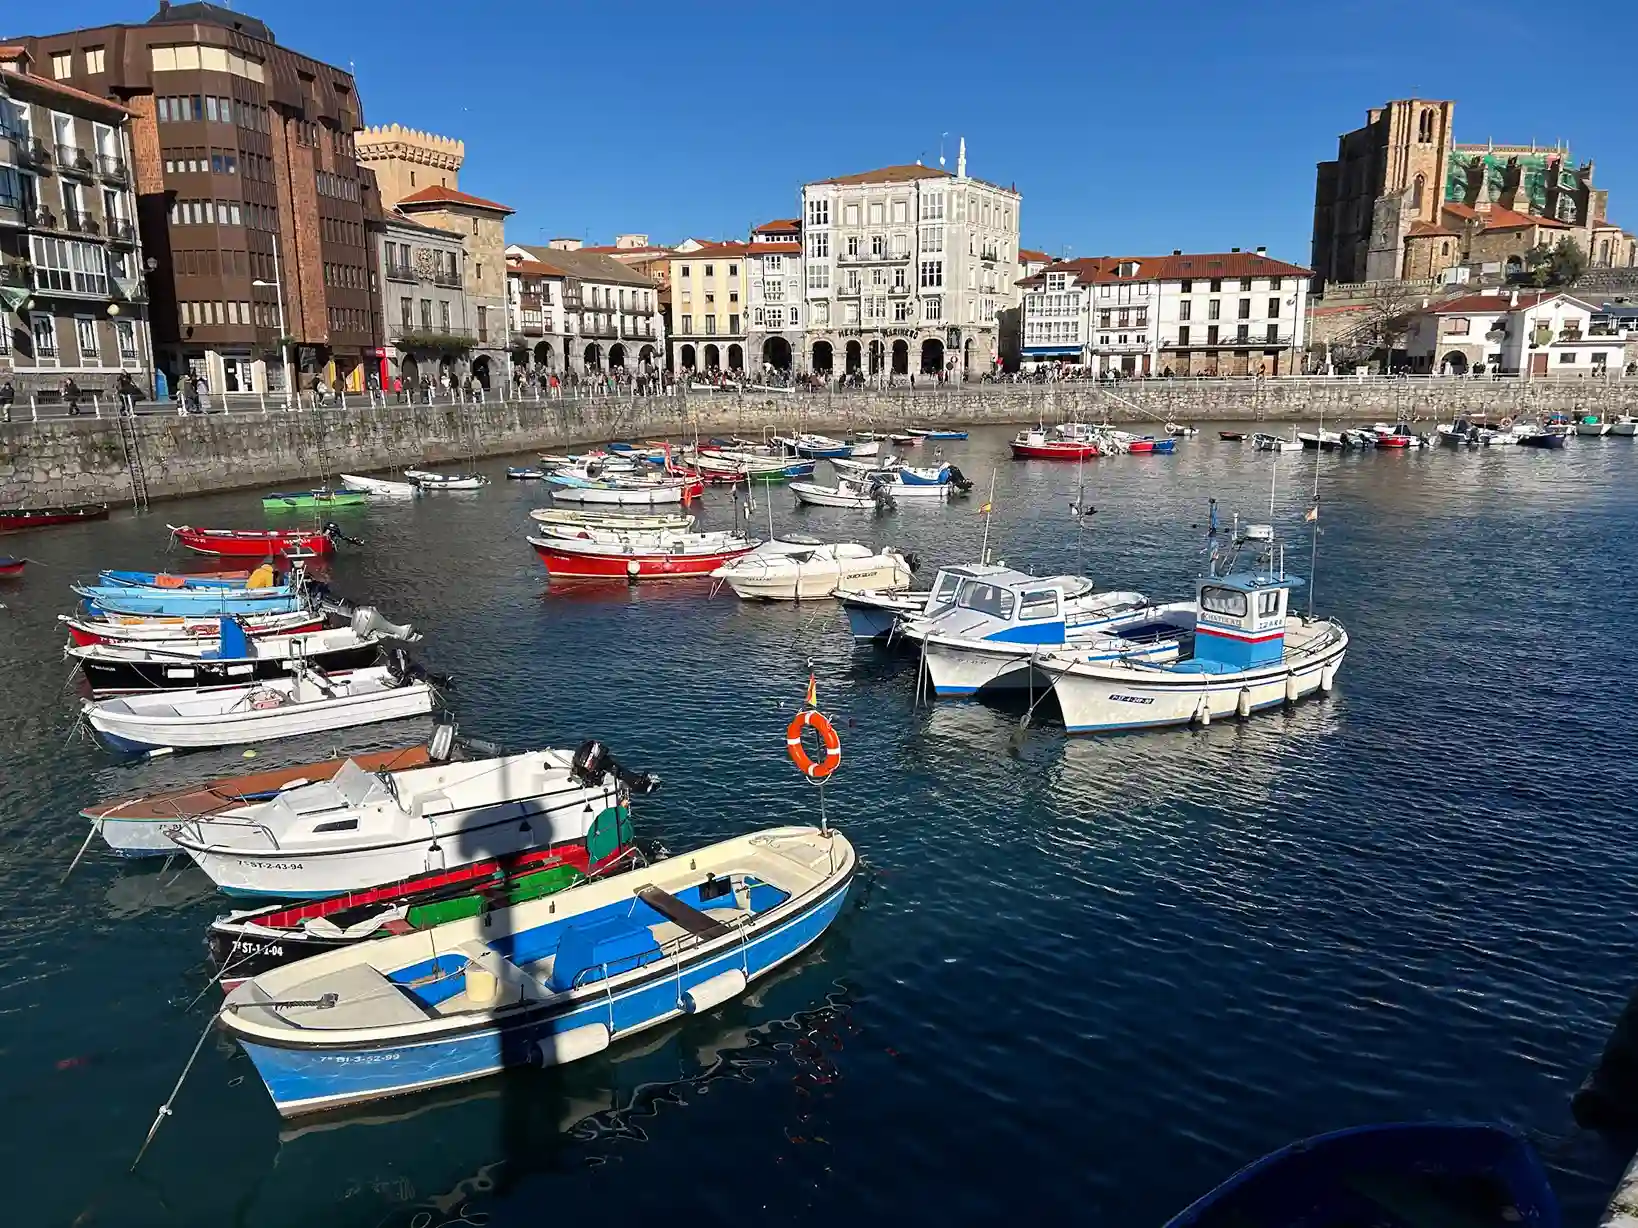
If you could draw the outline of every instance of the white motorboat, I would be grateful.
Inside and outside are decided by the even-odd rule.
[[[614,774],[579,770],[572,752],[547,749],[493,758],[429,763],[400,770],[368,772],[349,760],[329,780],[286,787],[270,799],[181,820],[169,836],[223,891],[233,895],[326,896],[539,848],[581,843],[601,815],[624,804],[624,791]]]
[[[1269,526],[1248,526],[1221,574],[1215,569],[1196,583],[1196,627],[1192,649],[1171,663],[1154,664],[1131,658],[1100,661],[1081,660],[1074,653],[1046,653],[1034,662],[1053,687],[1068,733],[1090,733],[1200,723],[1227,716],[1242,716],[1331,690],[1350,641],[1339,622],[1299,617],[1289,613],[1289,595],[1304,581],[1284,571],[1283,554]],[[1257,546],[1261,556],[1245,570],[1234,570],[1243,545]]]
[[[881,483],[873,479],[856,480],[843,477],[835,487],[829,487],[813,483],[796,481],[789,483],[789,489],[799,502],[807,505],[865,510],[883,510],[892,506],[894,500]]]
[[[1332,451],[1343,447],[1345,442],[1342,433],[1320,429],[1313,432],[1297,431],[1297,440],[1304,449]]]
[[[963,580],[1006,573],[1009,569],[1002,563],[973,563],[940,568],[929,589],[913,590],[892,589],[883,590],[839,588],[835,594],[848,617],[854,639],[863,641],[886,639],[903,630],[909,621],[929,618],[952,605]]]
[[[1255,433],[1252,437],[1252,442],[1255,449],[1259,451],[1279,452],[1284,450],[1298,448],[1302,446],[1294,439],[1289,439],[1266,433]]]
[[[420,492],[420,487],[412,482],[401,482],[367,476],[350,474],[342,474],[341,479],[344,485],[350,488],[362,490],[379,497],[397,499],[415,498]]]
[[[1033,663],[1046,653],[1069,653],[1082,660],[1107,660],[1131,656],[1153,661],[1175,660],[1195,627],[1192,603],[1154,607],[1142,593],[1129,591],[1097,592],[1089,579],[1075,576],[1033,577],[1012,570],[963,581],[953,603],[937,614],[916,621],[928,678],[937,696],[971,695],[988,688],[1047,687]]]
[[[175,642],[207,641],[207,647],[212,646],[219,633],[220,616],[123,615],[106,613],[99,616],[59,615],[57,619],[67,627],[73,643],[139,643],[157,646]],[[247,633],[258,636],[273,636],[321,630],[325,621],[323,614],[303,609],[279,613],[241,616],[238,620]]]
[[[1603,437],[1609,434],[1611,425],[1608,421],[1595,414],[1589,414],[1583,416],[1575,422],[1573,433],[1579,437]]]
[[[1192,438],[1198,436],[1199,432],[1198,428],[1191,425],[1181,424],[1169,421],[1164,424],[1164,431],[1168,436],[1180,438]]]
[[[899,468],[903,462],[895,453],[888,456],[868,461],[842,458],[830,458],[829,462],[839,476],[850,477],[862,477],[869,474],[888,472]]]
[[[445,474],[419,469],[406,469],[403,474],[413,480],[422,491],[463,491],[480,489],[490,483],[486,476],[463,474]]]
[[[838,588],[884,590],[903,589],[911,584],[914,568],[912,559],[891,548],[878,551],[858,543],[825,544],[788,538],[763,544],[760,548],[711,572],[711,577],[726,583],[742,600],[797,601],[831,597]]]
[[[1610,422],[1610,435],[1617,437],[1624,437],[1631,438],[1638,434],[1638,417],[1624,414],[1618,416]]]
[[[696,518],[691,515],[655,513],[648,514],[562,508],[551,507],[531,510],[530,517],[542,526],[573,526],[603,528],[614,530],[665,530],[688,531],[694,528]]]
[[[849,447],[848,456],[855,458],[872,458],[878,456],[881,448],[880,440],[873,438],[868,438],[861,441],[854,441]]]
[[[427,714],[432,711],[438,694],[430,682],[394,660],[387,665],[357,670],[344,678],[330,679],[306,667],[288,676],[238,687],[156,692],[83,702],[81,713],[107,746],[120,751],[144,752],[159,748],[188,748],[237,745]]]
[[[548,474],[546,480],[551,486],[554,503],[561,502],[615,506],[660,506],[679,503],[703,489],[693,479],[665,476],[639,477],[599,480],[562,473]]]

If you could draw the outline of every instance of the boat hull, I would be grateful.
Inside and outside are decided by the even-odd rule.
[[[294,510],[366,505],[369,500],[367,492],[362,490],[339,490],[331,492],[307,492],[279,493],[263,497],[262,502],[265,510],[271,511]]]
[[[293,657],[286,655],[222,660],[178,659],[134,662],[102,659],[92,656],[80,658],[80,667],[96,696],[157,690],[233,687],[285,677],[291,670]],[[331,676],[341,676],[376,664],[381,652],[374,642],[348,647],[312,653],[300,658]]]
[[[1014,458],[1019,459],[1078,460],[1097,458],[1101,454],[1098,446],[1093,442],[1031,443],[1013,441],[1010,445]]]
[[[649,507],[679,504],[684,500],[684,488],[680,483],[653,487],[607,488],[560,486],[554,485],[551,493],[554,503],[565,503],[629,507]]]
[[[934,695],[945,698],[972,697],[982,692],[1032,688],[1043,693],[1052,683],[1052,675],[1035,664],[1042,652],[1060,649],[1060,645],[1036,645],[960,639],[927,634],[922,639],[922,658]],[[1147,644],[1133,643],[1129,649],[1112,643],[1101,648],[1064,646],[1084,659],[1113,661],[1124,658],[1157,664],[1177,660],[1182,642],[1176,637]]]
[[[870,641],[890,638],[902,618],[920,614],[926,609],[930,594],[926,591],[888,593],[840,590],[835,595],[841,603],[854,639],[858,641]]]
[[[219,637],[220,618],[195,616],[119,616],[115,621],[88,620],[72,618],[65,619],[71,641],[77,646],[88,646],[100,643],[162,647],[171,642],[191,645]],[[258,637],[290,635],[318,631],[324,627],[324,616],[298,611],[293,613],[246,617],[242,621],[247,634]]]
[[[334,1049],[282,1047],[237,1034],[235,1038],[250,1057],[280,1113],[286,1117],[361,1103],[483,1077],[507,1068],[541,1063],[541,1045],[588,1027],[601,1026],[609,1030],[603,1044],[653,1029],[687,1013],[685,995],[718,975],[739,971],[748,985],[786,963],[820,939],[843,908],[853,878],[851,867],[844,879],[808,907],[759,931],[752,939],[678,965],[667,961],[652,973],[616,992],[511,1012],[504,1020],[480,1015],[468,1031],[415,1043],[363,1044]]]
[[[0,510],[0,533],[23,531],[30,529],[106,519],[109,514],[108,504],[93,504],[41,508]]]
[[[174,538],[186,548],[194,552],[214,557],[264,558],[296,553],[331,554],[334,547],[329,535],[321,531],[254,531],[212,530],[181,527],[173,530]]]
[[[1051,676],[1067,732],[1079,734],[1135,730],[1191,724],[1208,716],[1212,719],[1236,716],[1243,708],[1249,713],[1271,708],[1329,690],[1343,662],[1348,640],[1342,632],[1336,642],[1320,651],[1299,655],[1294,652],[1267,667],[1219,675],[1187,673],[1120,665],[1068,665],[1048,655],[1041,660],[1042,669]]]
[[[638,549],[629,551],[615,550],[599,553],[566,549],[557,541],[530,537],[529,542],[552,579],[580,579],[597,580],[638,578],[643,579],[680,579],[708,575],[716,568],[750,553],[754,544],[704,554],[688,555]]]
[[[26,560],[7,557],[0,559],[0,577],[16,577],[22,574],[26,564]]]
[[[419,492],[419,487],[412,483],[348,474],[340,474],[341,480],[350,488],[365,491],[373,495],[384,497],[410,499],[415,497]]]

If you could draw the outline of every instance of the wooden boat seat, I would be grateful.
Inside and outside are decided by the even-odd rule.
[[[286,1021],[297,1027],[328,1030],[414,1024],[427,1021],[428,1013],[373,966],[359,962],[294,986],[286,994],[287,999],[316,1000],[332,993],[337,997],[335,1005],[328,1008],[313,1006],[271,1008]]]
[[[728,926],[656,886],[650,885],[635,890],[637,898],[686,932],[708,940],[723,936],[731,931]]]

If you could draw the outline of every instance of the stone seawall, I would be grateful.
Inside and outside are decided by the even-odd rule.
[[[939,390],[797,394],[756,393],[489,403],[484,405],[395,406],[198,416],[146,415],[130,420],[152,499],[298,482],[324,475],[388,469],[422,461],[432,463],[621,439],[761,434],[765,430],[889,429],[932,422],[980,425],[1062,421],[1303,421],[1446,420],[1463,412],[1515,416],[1553,412],[1638,413],[1638,381],[1594,382],[1453,380],[1337,381],[1151,381],[1137,385],[970,386]],[[81,418],[0,425],[0,507],[129,500],[133,485],[117,420]]]

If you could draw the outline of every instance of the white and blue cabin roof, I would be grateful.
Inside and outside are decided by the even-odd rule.
[[[1229,671],[1254,668],[1280,660],[1284,654],[1284,636],[1291,592],[1303,585],[1303,579],[1283,572],[1247,570],[1221,575],[1205,575],[1197,581],[1197,620],[1193,660],[1203,665],[1215,665]]]
[[[1136,592],[1099,593],[1091,580],[1080,576],[1032,576],[1015,570],[997,568],[986,574],[962,579],[953,602],[934,614],[926,630],[973,639],[1034,644],[1061,644],[1069,641],[1077,630],[1093,627],[1147,605],[1147,598]]]

